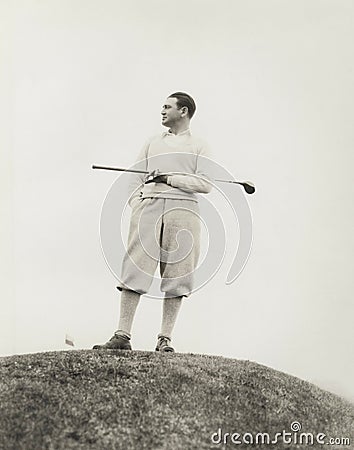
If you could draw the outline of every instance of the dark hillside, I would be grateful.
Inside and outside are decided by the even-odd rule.
[[[342,438],[349,438],[353,444],[354,406],[337,396],[299,379],[252,362],[209,356],[186,354],[163,354],[148,352],[121,352],[69,351],[33,354],[0,358],[0,448],[8,450],[133,449],[173,449],[248,448],[313,448],[354,449]],[[322,445],[316,441],[308,447],[301,433],[325,434],[321,441],[328,443],[331,438],[337,438],[340,445]],[[261,445],[261,436],[256,437],[257,433],[269,433],[270,440],[283,431],[289,433],[287,444],[279,434],[276,445]],[[218,442],[223,439],[227,440],[227,446]],[[299,422],[302,429],[296,433]]]

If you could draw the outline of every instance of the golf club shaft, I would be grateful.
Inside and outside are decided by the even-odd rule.
[[[113,167],[106,166],[92,165],[92,169],[99,169],[103,170],[120,171],[124,172],[135,173],[147,174],[150,172],[146,171],[145,171],[130,169],[121,168]],[[242,182],[230,180],[215,179],[214,181],[226,183],[230,183],[242,185],[248,194],[249,193],[254,193],[249,191],[254,189],[254,185],[252,183],[246,182]]]

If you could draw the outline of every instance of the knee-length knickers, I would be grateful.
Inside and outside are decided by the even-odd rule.
[[[193,289],[193,275],[198,262],[200,250],[200,228],[199,207],[197,202],[189,200],[160,198],[156,197],[140,199],[132,211],[128,240],[127,251],[123,259],[120,284],[117,289],[128,289],[143,294],[147,293],[152,283],[157,266],[160,265],[161,285],[161,290],[167,297],[188,296]]]

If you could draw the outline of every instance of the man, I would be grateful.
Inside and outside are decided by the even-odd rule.
[[[203,141],[192,136],[189,126],[196,109],[195,101],[187,93],[177,92],[167,98],[162,108],[162,125],[168,128],[168,131],[149,140],[143,148],[138,158],[138,168],[151,173],[147,176],[133,175],[131,184],[129,204],[132,209],[127,251],[123,260],[120,284],[117,288],[121,291],[120,315],[118,329],[106,344],[93,346],[99,350],[114,349],[131,350],[131,330],[135,314],[141,295],[148,293],[158,264],[160,265],[161,291],[164,292],[162,322],[155,351],[174,352],[171,342],[172,334],[182,302],[182,297],[188,297],[193,289],[193,274],[199,258],[200,224],[198,204],[198,193],[210,193],[212,187],[208,173],[208,162],[209,150]]]

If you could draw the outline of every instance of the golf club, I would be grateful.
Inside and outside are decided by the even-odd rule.
[[[215,179],[214,181],[226,183],[230,183],[237,184],[243,186],[244,189],[247,194],[253,194],[255,191],[255,187],[253,183],[249,181],[245,182],[235,181],[231,180],[227,180]],[[115,171],[134,173],[148,174],[149,172],[145,171],[130,169],[121,168],[113,167],[106,166],[92,165],[92,169],[110,170]]]

